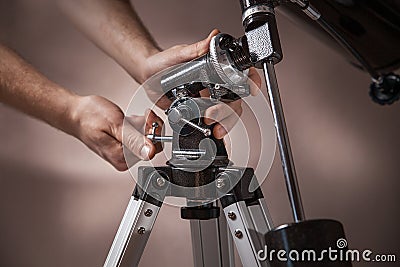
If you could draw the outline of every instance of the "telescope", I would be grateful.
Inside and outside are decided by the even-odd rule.
[[[302,252],[312,250],[319,255],[325,250],[333,247],[343,255],[348,255],[343,224],[331,219],[307,220],[302,201],[274,67],[283,59],[275,13],[278,9],[313,34],[343,53],[352,64],[371,75],[370,95],[372,100],[381,105],[394,103],[400,97],[400,77],[393,72],[400,66],[400,1],[388,1],[324,0],[317,1],[297,0],[288,1],[270,0],[240,0],[244,35],[236,38],[228,34],[220,33],[212,38],[208,53],[194,60],[164,71],[157,83],[165,95],[171,100],[171,104],[165,111],[174,136],[156,136],[157,124],[153,124],[153,131],[146,137],[155,142],[172,142],[172,154],[165,166],[152,167],[144,166],[139,168],[137,184],[107,258],[104,266],[137,266],[165,197],[170,196],[186,198],[188,206],[181,209],[181,218],[190,220],[195,266],[234,266],[231,242],[235,243],[242,265],[246,267],[289,267],[324,266],[345,267],[352,266],[351,259],[340,257],[333,260],[328,258],[297,261],[290,258],[283,261],[276,257],[260,257],[264,248],[275,251],[293,251]],[[260,186],[256,184],[255,190],[249,190],[250,184],[254,182],[255,170],[246,166],[234,166],[228,157],[224,142],[213,137],[212,132],[213,126],[204,124],[204,111],[219,102],[228,103],[248,96],[250,91],[247,78],[248,70],[253,67],[263,70],[274,123],[287,191],[293,217],[293,223],[275,226],[269,213]],[[208,89],[210,97],[206,99],[200,97],[200,93],[204,88]]]

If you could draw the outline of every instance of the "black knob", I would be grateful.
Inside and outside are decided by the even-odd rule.
[[[219,45],[222,50],[228,50],[232,48],[233,45],[234,47],[234,38],[231,36],[227,34],[222,34],[219,40]]]
[[[392,104],[400,98],[400,76],[393,73],[389,73],[381,77],[378,82],[373,82],[370,87],[370,95],[373,101],[379,104],[383,105],[388,104],[388,105]]]

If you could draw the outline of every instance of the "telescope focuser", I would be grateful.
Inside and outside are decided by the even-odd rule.
[[[242,38],[236,39],[227,34],[218,34],[212,38],[208,53],[192,61],[188,62],[173,69],[162,77],[161,82],[161,87],[168,97],[173,100],[182,97],[200,97],[199,92],[205,88],[209,89],[211,98],[219,101],[228,102],[234,101],[247,96],[250,94],[249,86],[247,83],[247,69],[251,66],[250,57],[247,51],[246,44],[244,44]]]
[[[276,24],[274,9],[274,1],[255,1],[257,5],[250,5],[251,0],[248,4],[242,4],[243,14],[243,24],[245,28],[245,35],[239,38],[235,38],[230,35],[221,33],[213,37],[210,43],[209,52],[201,57],[172,69],[161,77],[161,86],[165,94],[172,100],[183,96],[188,97],[198,97],[200,91],[205,88],[209,89],[211,98],[225,102],[231,102],[250,95],[249,85],[247,83],[247,70],[251,67],[262,69],[264,63],[269,62],[275,64],[282,60],[282,54],[278,32]]]

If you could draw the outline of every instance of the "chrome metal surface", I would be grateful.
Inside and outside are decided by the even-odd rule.
[[[238,252],[243,267],[267,267],[268,263],[265,261],[261,261],[257,258],[257,254],[260,250],[264,249],[265,239],[262,233],[258,233],[257,230],[263,228],[259,226],[255,226],[251,213],[244,200],[232,204],[224,208],[224,213],[227,219],[227,222]],[[233,212],[237,217],[234,219],[229,219],[229,215]],[[265,220],[263,220],[259,223],[261,223]],[[264,225],[264,228],[268,227]]]
[[[210,136],[211,135],[211,131],[210,129],[201,127],[196,124],[191,122],[192,121],[186,120],[188,119],[181,118],[180,120],[186,124],[197,130],[201,132],[206,136]]]
[[[253,14],[260,13],[274,13],[274,9],[271,7],[267,5],[258,5],[250,7],[243,12],[242,17],[242,22],[249,16]]]
[[[131,266],[136,266],[139,262],[159,211],[159,207],[146,202],[142,200],[137,200],[132,196],[129,202],[123,218],[120,225],[104,264],[104,267]],[[152,216],[145,216],[147,210],[152,210]]]
[[[294,219],[297,222],[304,220],[305,216],[300,194],[293,158],[289,141],[287,129],[282,105],[279,92],[274,66],[273,62],[267,62],[263,64],[263,68],[272,112],[277,135],[278,143],[282,164],[286,185]]]
[[[317,9],[311,5],[310,5],[305,9],[303,11],[304,13],[313,20],[318,20],[321,16],[321,15]]]

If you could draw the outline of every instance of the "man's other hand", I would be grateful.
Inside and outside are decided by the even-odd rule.
[[[122,171],[126,170],[132,165],[141,160],[148,160],[154,157],[156,153],[160,152],[161,148],[155,145],[143,135],[150,130],[152,122],[159,122],[161,132],[162,120],[150,110],[147,111],[145,116],[137,116],[130,118],[131,124],[129,122],[123,137],[123,131],[124,115],[121,109],[116,105],[103,97],[97,96],[86,96],[77,98],[70,115],[72,123],[72,129],[70,129],[73,135],[79,139],[93,151],[114,166],[117,170]],[[124,153],[129,156],[128,164],[125,159],[123,148],[124,144],[127,149]]]

